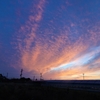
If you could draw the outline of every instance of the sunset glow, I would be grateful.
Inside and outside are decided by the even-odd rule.
[[[4,12],[0,11],[0,23],[1,21],[0,28],[0,56],[1,54],[0,61],[0,66],[1,68],[0,73],[6,74],[7,71],[10,75],[9,77],[14,77],[12,76],[18,77],[19,74],[21,69],[25,70],[23,76],[33,78],[35,75],[38,79],[41,72],[42,73],[44,79],[63,79],[67,80],[76,79],[83,79],[83,72],[84,74],[85,79],[100,79],[100,23],[100,1],[98,0],[42,0],[29,0],[31,1],[25,0],[22,1],[18,0],[19,1],[5,0],[8,2],[0,1],[0,2],[5,3],[6,7],[2,6],[3,11]],[[13,69],[16,73],[15,75],[13,71]]]

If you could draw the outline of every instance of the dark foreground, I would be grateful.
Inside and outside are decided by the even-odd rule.
[[[31,84],[17,84],[19,83],[15,84],[16,83],[9,84],[5,83],[7,84],[1,84],[0,87],[0,100],[100,100],[100,93],[98,92],[89,91],[81,90],[75,90],[62,88],[58,88],[47,86],[43,87],[45,86],[35,86]]]

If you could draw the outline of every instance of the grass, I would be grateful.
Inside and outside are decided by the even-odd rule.
[[[0,100],[100,100],[100,93],[94,92],[75,90],[60,88],[51,87],[47,86],[49,87],[38,86],[28,85],[30,84],[26,85],[24,84],[20,84],[16,83],[18,84],[0,84]]]

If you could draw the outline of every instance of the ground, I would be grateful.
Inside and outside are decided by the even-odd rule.
[[[58,88],[47,86],[49,87],[39,86],[35,86],[31,84],[22,84],[16,83],[18,84],[12,83],[8,83],[10,84],[5,83],[7,84],[0,84],[0,100],[100,100],[100,93],[98,92],[78,90],[74,90],[67,88],[68,89],[64,88]]]

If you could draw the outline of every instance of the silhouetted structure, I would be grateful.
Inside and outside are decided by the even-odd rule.
[[[35,81],[35,75],[33,78],[33,81]]]
[[[6,77],[8,78],[8,72]]]
[[[20,78],[22,78],[23,69],[21,69]]]
[[[83,81],[84,79],[84,72],[83,74]]]
[[[40,80],[44,80],[42,78],[42,73],[40,73]]]
[[[4,82],[8,80],[6,77],[1,74],[0,75],[0,82]]]

